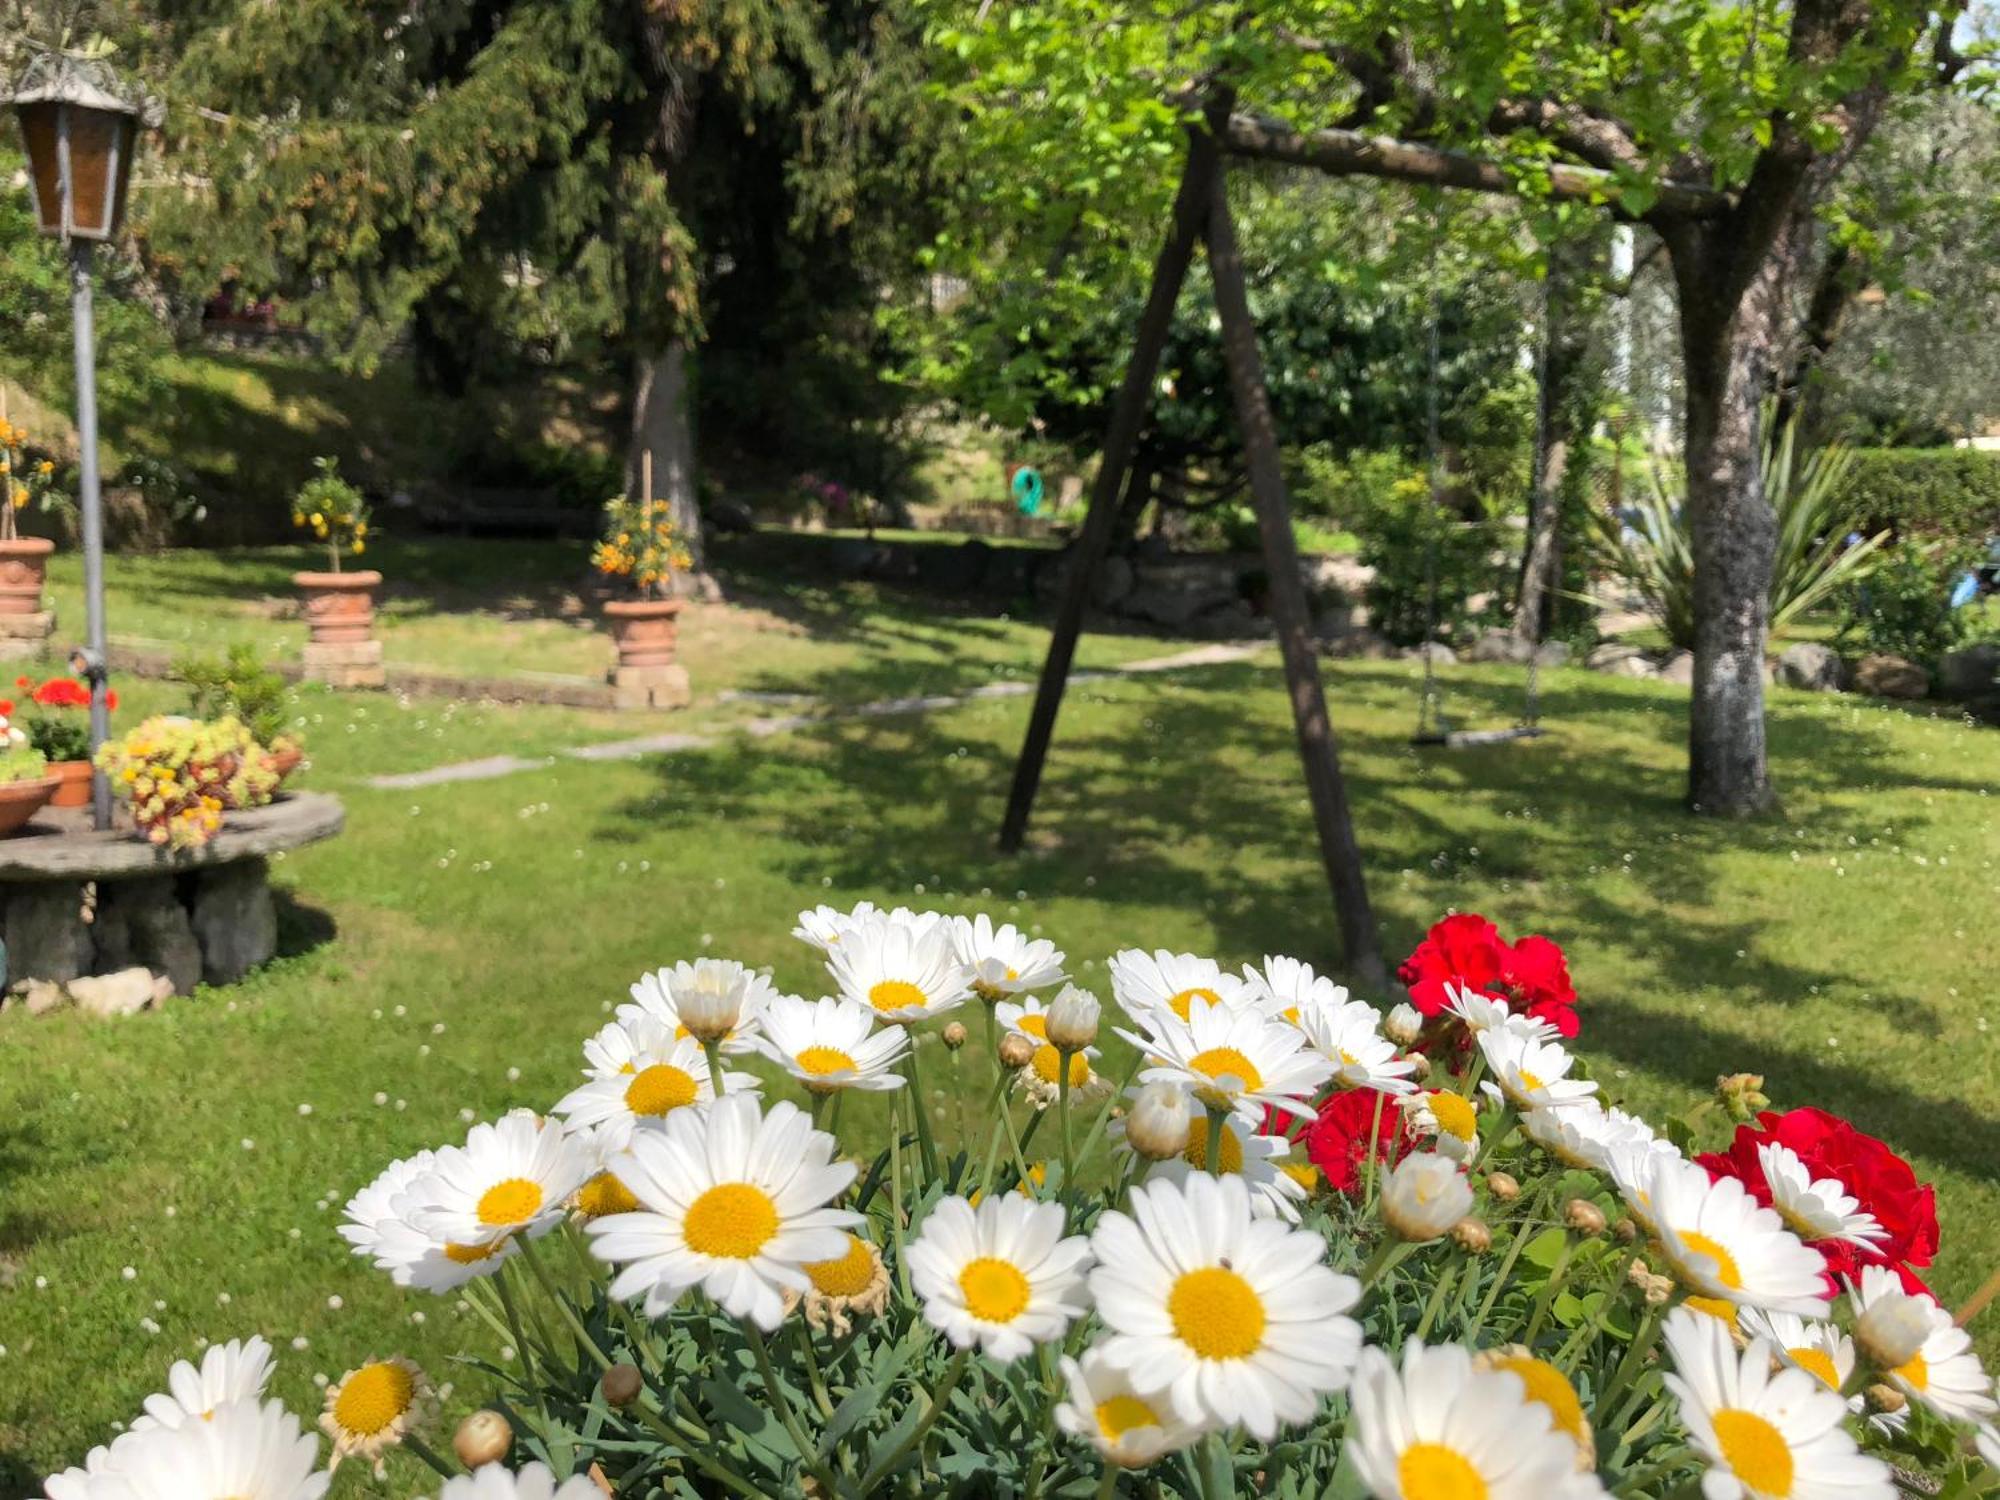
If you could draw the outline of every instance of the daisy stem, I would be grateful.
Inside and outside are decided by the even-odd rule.
[[[1566,1235],[1557,1262],[1536,1298],[1528,1321],[1520,1342],[1532,1350],[1553,1301],[1565,1284],[1575,1248],[1575,1242],[1571,1236]]]
[[[823,1129],[823,1118],[830,1100],[834,1096],[829,1092],[818,1090],[808,1090],[810,1120],[814,1130]]]
[[[1475,1174],[1482,1168],[1491,1154],[1512,1132],[1517,1116],[1512,1103],[1503,1103],[1497,1119],[1492,1128],[1483,1138],[1480,1151],[1470,1170]]]
[[[1112,1111],[1131,1084],[1144,1060],[1142,1054],[1135,1056],[1117,1089],[1108,1095],[1091,1129],[1084,1139],[1077,1154],[1083,1159],[1089,1159],[1098,1139],[1108,1124]]]
[[[450,1467],[432,1450],[413,1433],[405,1433],[402,1440],[403,1445],[416,1457],[440,1475],[448,1479],[456,1477],[457,1471]]]
[[[932,1139],[928,1106],[923,1093],[918,1058],[922,1038],[913,1035],[905,1059],[906,1076],[916,1115],[916,1129],[921,1165],[928,1181],[935,1181],[938,1176],[938,1166],[935,1145]]]
[[[897,1098],[892,1107],[890,1150],[890,1186],[891,1234],[895,1253],[898,1284],[906,1300],[910,1295],[908,1275],[904,1257],[901,1167],[901,1150],[902,1132],[900,1119],[902,1091],[897,1091]]]
[[[1222,1174],[1222,1152],[1221,1145],[1226,1111],[1209,1104],[1206,1108],[1207,1117],[1204,1162],[1210,1175],[1219,1178]]]
[[[1359,1273],[1359,1279],[1364,1289],[1371,1287],[1385,1273],[1409,1254],[1415,1247],[1409,1242],[1392,1237],[1383,1241],[1372,1254]]]
[[[642,1402],[636,1409],[641,1419],[669,1443],[677,1456],[694,1465],[729,1490],[754,1500],[764,1500],[764,1493],[719,1460],[711,1459],[705,1450],[710,1441],[709,1435],[680,1425]]]
[[[1016,1129],[1010,1108],[1003,1104],[1001,1114],[1001,1120],[1011,1148],[1020,1183],[1029,1187],[1032,1193],[1032,1179],[1024,1149],[1022,1136]],[[1036,1115],[1033,1123],[1039,1123],[1040,1116]]]
[[[1061,1140],[1062,1186],[1065,1200],[1074,1193],[1074,1160],[1069,1120],[1070,1060],[1075,1054],[1067,1050],[1058,1050],[1058,1092],[1057,1107]]]
[[[1485,1062],[1484,1052],[1475,1045],[1470,1065],[1460,1085],[1459,1092],[1468,1099],[1473,1098],[1484,1072]]]
[[[1096,1500],[1112,1500],[1117,1490],[1118,1467],[1107,1460],[1103,1466],[1103,1470],[1096,1493]]]
[[[1616,1302],[1612,1289],[1606,1289],[1595,1312],[1579,1326],[1577,1330],[1561,1348],[1553,1361],[1566,1375],[1572,1373],[1572,1366],[1583,1350],[1603,1329],[1609,1313]]]
[[[1002,1137],[1001,1132],[990,1132],[986,1157],[979,1180],[977,1197],[982,1198],[990,1188],[993,1171],[997,1163]],[[991,1115],[997,1107],[1004,1108],[1001,1101],[1011,1075],[1001,1069],[988,1100],[984,1114]]]
[[[798,1421],[792,1402],[777,1377],[763,1333],[754,1323],[746,1321],[742,1326],[752,1349],[770,1401],[799,1455],[802,1467],[810,1472],[819,1485],[821,1494],[830,1496],[836,1493],[836,1483],[832,1473],[817,1456],[817,1446],[810,1443]]]
[[[1375,1194],[1381,1118],[1386,1097],[1381,1091],[1376,1090],[1369,1135],[1364,1145],[1366,1160],[1364,1200],[1364,1209],[1373,1208]]]
[[[812,1395],[823,1419],[831,1418],[833,1411],[814,1346],[811,1325],[801,1317],[794,1325]]]
[[[1661,1307],[1648,1304],[1630,1346],[1595,1405],[1598,1410],[1610,1410],[1615,1399],[1637,1374],[1658,1338],[1663,1322],[1663,1311]]]
[[[559,1310],[583,1348],[595,1359],[601,1370],[610,1368],[612,1361],[589,1333],[567,1298],[562,1295],[532,1242],[523,1239],[523,1259],[546,1296]]]
[[[1457,1272],[1457,1263],[1451,1263],[1438,1275],[1413,1336],[1419,1339],[1427,1337],[1445,1300],[1447,1292],[1455,1283]]]
[[[545,1428],[550,1420],[542,1382],[536,1374],[533,1352],[525,1333],[513,1292],[507,1266],[503,1264],[496,1269],[493,1280],[527,1384],[534,1390]]]
[[[872,1463],[864,1476],[860,1490],[863,1495],[871,1494],[887,1473],[893,1469],[912,1448],[918,1446],[941,1415],[948,1400],[961,1378],[968,1363],[971,1351],[969,1347],[956,1351],[930,1397],[929,1405],[912,1431],[886,1455]]]
[[[1525,1215],[1517,1225],[1507,1251],[1470,1328],[1462,1338],[1470,1346],[1477,1337],[1510,1278],[1513,1269],[1529,1238],[1529,1230],[1535,1221],[1532,1215]]]
[[[701,1045],[706,1060],[713,1096],[718,1099],[724,1097],[726,1091],[719,1043],[711,1040],[702,1040]]]

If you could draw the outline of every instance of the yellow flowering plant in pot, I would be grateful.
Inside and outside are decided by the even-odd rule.
[[[654,503],[651,487],[651,455],[642,458],[642,494],[637,500],[621,493],[605,503],[602,535],[592,552],[592,566],[621,595],[605,602],[605,613],[618,653],[612,681],[627,673],[635,682],[676,665],[677,618],[682,604],[673,594],[675,576],[691,567],[691,557],[675,526],[671,506]]]
[[[150,842],[179,852],[202,848],[222,830],[226,813],[270,802],[281,780],[272,753],[235,717],[203,721],[176,715],[162,715],[147,719],[122,736],[100,745],[95,764],[106,774],[113,796],[129,805],[135,827]]]
[[[642,976],[614,1018],[584,1042],[576,1086],[385,1169],[349,1201],[340,1234],[411,1296],[452,1296],[470,1311],[489,1403],[439,1443],[430,1379],[405,1359],[372,1357],[329,1390],[322,1421],[334,1458],[406,1465],[397,1486],[456,1499],[585,1500],[594,1495],[1361,1497],[1395,1500],[1578,1500],[1605,1495],[1894,1500],[1898,1471],[1952,1496],[1991,1489],[2000,1456],[1992,1378],[1917,1276],[1936,1251],[1935,1212],[1900,1157],[1824,1111],[1770,1111],[1760,1078],[1739,1074],[1665,1133],[1611,1104],[1565,1044],[1580,1024],[1566,961],[1553,944],[1442,922],[1402,970],[1411,998],[1386,1013],[1292,958],[1234,971],[1195,954],[1127,950],[1110,957],[1104,997],[1070,982],[1065,954],[1007,923],[862,906],[802,912],[795,933],[825,959],[824,996],[796,997],[741,963],[702,957]],[[93,1460],[102,1474],[172,1462],[170,1442],[124,1440]]]
[[[293,526],[310,532],[315,541],[326,548],[328,567],[325,571],[305,570],[293,574],[293,583],[302,591],[311,642],[318,647],[344,647],[372,641],[376,591],[382,583],[382,574],[370,569],[342,569],[343,555],[364,556],[372,536],[369,511],[363,492],[341,476],[336,458],[325,455],[315,460],[313,476],[302,485],[290,504]]]
[[[55,549],[52,539],[21,535],[18,518],[31,504],[44,513],[67,515],[74,507],[59,481],[55,458],[32,452],[28,430],[8,420],[0,400],[0,614],[36,614],[42,607],[47,559]]]

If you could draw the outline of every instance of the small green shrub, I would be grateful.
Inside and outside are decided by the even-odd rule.
[[[233,718],[245,725],[258,743],[269,746],[286,735],[286,726],[291,716],[287,685],[282,676],[265,665],[256,648],[240,643],[221,656],[184,655],[173,664],[173,678],[189,687],[188,715],[202,721]]]
[[[1976,612],[1949,606],[1951,584],[1978,558],[1970,547],[1904,542],[1884,550],[1868,577],[1841,589],[1838,598],[1841,622],[1838,640],[1844,650],[1892,654],[1932,669],[1946,653],[1965,643],[1972,633]]]
[[[1888,528],[1904,536],[1937,537],[1973,542],[2000,533],[2000,453],[1960,448],[1874,448],[1854,450],[1850,467],[1841,487],[1843,502],[1867,532]]]
[[[1451,641],[1469,632],[1475,622],[1470,600],[1500,582],[1493,557],[1498,531],[1489,517],[1468,521],[1433,497],[1426,477],[1407,460],[1389,454],[1375,454],[1345,467],[1343,479],[1326,472],[1325,482],[1339,485],[1336,514],[1359,535],[1358,561],[1376,570],[1365,600],[1373,628],[1396,645],[1416,645],[1431,635],[1433,581],[1437,638]]]

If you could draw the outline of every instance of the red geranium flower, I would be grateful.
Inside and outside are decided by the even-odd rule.
[[[1508,948],[1493,923],[1480,915],[1465,913],[1446,917],[1431,928],[1425,938],[1399,968],[1398,977],[1408,987],[1412,1003],[1421,1014],[1432,1016],[1442,1013],[1449,1003],[1448,984],[1468,987],[1483,994],[1493,994],[1500,981]]]
[[[1577,999],[1562,948],[1551,939],[1538,935],[1529,935],[1506,947],[1501,984],[1507,998],[1525,1006],[1526,1015],[1553,1024],[1564,1038],[1574,1037],[1580,1028],[1573,1008]]]
[[[1394,1098],[1365,1087],[1333,1093],[1322,1105],[1316,1119],[1305,1129],[1304,1138],[1308,1159],[1322,1172],[1330,1188],[1350,1195],[1360,1191],[1364,1179],[1362,1165],[1370,1155],[1371,1124],[1375,1130],[1372,1155],[1391,1165],[1407,1153],[1411,1146],[1405,1138],[1400,1108]]]
[[[0,699],[0,716],[12,716],[15,706],[12,700],[6,700]]]
[[[31,685],[31,681],[26,675],[17,677],[15,681],[15,687],[20,690],[25,690],[29,689]]]
[[[119,705],[118,695],[115,690],[107,690],[106,699],[106,704],[107,710],[116,710]]]
[[[1715,1177],[1738,1177],[1760,1202],[1770,1206],[1774,1200],[1757,1151],[1766,1143],[1782,1145],[1794,1153],[1814,1180],[1835,1179],[1881,1227],[1886,1236],[1870,1245],[1836,1238],[1808,1241],[1824,1256],[1829,1273],[1854,1279],[1865,1264],[1892,1265],[1913,1290],[1925,1289],[1914,1268],[1929,1267],[1938,1249],[1939,1232],[1933,1187],[1918,1183],[1913,1169],[1883,1142],[1856,1129],[1849,1122],[1819,1109],[1806,1107],[1784,1113],[1762,1112],[1756,1126],[1740,1125],[1728,1151],[1696,1158]]]
[[[38,705],[46,707],[73,708],[89,707],[90,695],[88,689],[75,678],[50,678],[34,689],[33,698]]]

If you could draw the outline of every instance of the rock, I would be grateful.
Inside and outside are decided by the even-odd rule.
[[[1467,660],[1484,663],[1525,663],[1533,653],[1533,646],[1510,632],[1499,630],[1489,630],[1474,643],[1467,653]]]
[[[1909,700],[1925,698],[1929,690],[1929,677],[1923,668],[1901,657],[1884,653],[1865,656],[1856,668],[1854,682],[1857,691],[1871,696]]]
[[[1191,630],[1204,638],[1218,640],[1244,640],[1272,634],[1272,627],[1268,621],[1256,614],[1247,601],[1236,599],[1218,608],[1206,612],[1192,622]]]
[[[703,516],[708,525],[718,532],[728,534],[742,534],[754,532],[756,524],[755,517],[748,507],[738,501],[726,497],[711,501],[704,509]]]
[[[68,993],[56,982],[39,979],[29,979],[21,986],[18,998],[30,1015],[35,1016],[45,1015],[68,1004],[70,1000]]]
[[[2000,641],[1985,641],[1944,655],[1939,661],[1938,682],[1940,693],[1952,697],[1975,698],[1991,693],[2000,685]]]
[[[1340,658],[1368,660],[1388,660],[1396,655],[1395,648],[1383,637],[1371,629],[1363,628],[1344,632],[1322,641],[1321,649],[1324,654]]]
[[[202,955],[186,911],[179,903],[173,877],[151,877],[101,882],[95,929],[98,967],[115,970],[138,965],[167,974],[176,993],[191,993],[203,975]]]
[[[1175,630],[1183,629],[1197,616],[1237,601],[1239,596],[1233,579],[1225,581],[1193,570],[1150,568],[1139,571],[1136,585],[1124,604],[1121,612]]]
[[[1115,610],[1129,598],[1135,583],[1135,574],[1131,562],[1123,556],[1113,555],[1104,559],[1092,581],[1092,603],[1100,609]]]
[[[232,984],[251,969],[269,960],[276,952],[277,924],[264,861],[246,860],[200,872],[196,878],[195,891],[189,907],[190,924],[202,955],[202,979],[211,984]]]
[[[1682,686],[1691,686],[1694,679],[1694,657],[1691,651],[1677,651],[1660,667],[1657,675],[1660,680]]]
[[[1620,664],[1643,656],[1639,649],[1624,643],[1612,641],[1600,644],[1592,649],[1585,658],[1584,665],[1592,671],[1611,672],[1618,670]]]
[[[1828,692],[1842,690],[1846,680],[1846,667],[1839,655],[1826,645],[1812,642],[1799,642],[1790,646],[1778,657],[1774,679],[1781,685],[1813,691]]]
[[[1655,680],[1661,675],[1659,666],[1641,653],[1635,653],[1617,659],[1606,669],[1611,675],[1640,680]]]
[[[135,966],[107,974],[80,977],[69,982],[67,987],[70,995],[80,1009],[91,1015],[105,1018],[133,1014],[149,1009],[163,997],[154,975],[145,967]],[[165,993],[172,994],[172,982],[163,980],[167,986]]]
[[[1570,645],[1563,641],[1545,641],[1535,648],[1534,660],[1541,667],[1558,667],[1567,665],[1571,658],[1572,652]]]
[[[1422,662],[1427,656],[1433,666],[1446,666],[1455,665],[1459,659],[1457,654],[1451,647],[1439,642],[1429,642],[1405,649],[1401,654],[1404,659]]]
[[[64,879],[9,886],[5,894],[4,937],[8,975],[31,977],[62,983],[93,968],[91,928],[83,920],[83,888],[81,883]]]
[[[987,568],[987,559],[994,549],[987,543],[977,538],[971,538],[957,546],[931,546],[920,549],[917,563],[919,580],[927,588],[954,595],[971,595],[978,592]]]
[[[827,544],[827,559],[830,570],[841,578],[859,578],[868,575],[876,565],[878,548],[864,538],[838,537]]]

